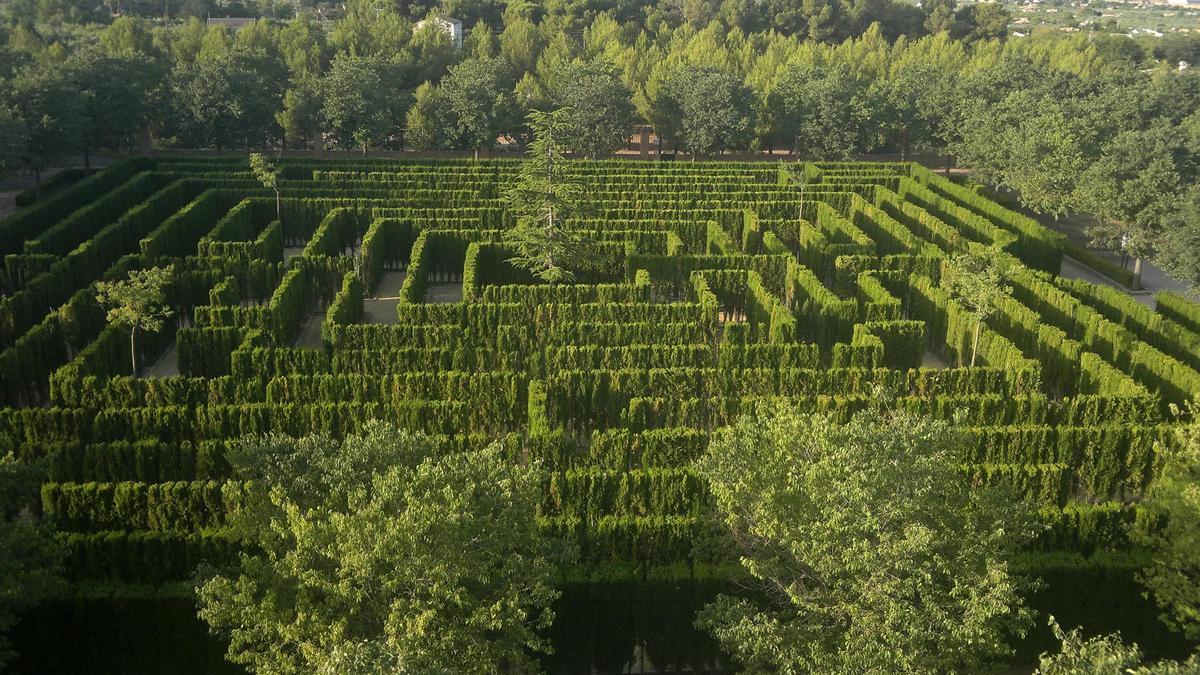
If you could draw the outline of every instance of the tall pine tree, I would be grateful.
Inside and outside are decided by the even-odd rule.
[[[505,193],[509,210],[517,216],[517,225],[504,233],[504,242],[516,253],[508,262],[532,273],[536,278],[551,283],[565,283],[575,280],[575,272],[590,266],[595,246],[591,240],[566,228],[567,219],[578,214],[583,184],[568,175],[565,158],[562,153],[561,144],[567,133],[570,111],[567,107],[553,111],[532,111],[526,120],[534,138],[528,148],[528,159],[522,164],[517,182]]]

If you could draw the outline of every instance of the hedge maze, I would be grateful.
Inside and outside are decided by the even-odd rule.
[[[1140,563],[1124,532],[1156,470],[1156,445],[1168,438],[1175,407],[1200,392],[1200,308],[1177,295],[1160,297],[1155,311],[1112,289],[1059,278],[1061,236],[923,168],[909,164],[808,164],[577,162],[570,167],[586,184],[585,216],[570,224],[599,242],[596,265],[570,285],[544,286],[508,263],[500,232],[512,224],[501,195],[518,166],[510,161],[283,161],[282,203],[251,178],[245,159],[129,159],[75,183],[0,223],[4,297],[0,302],[0,427],[22,456],[50,458],[41,503],[69,548],[68,573],[78,582],[158,583],[186,579],[198,562],[231,560],[238,547],[221,525],[240,497],[223,454],[230,438],[266,432],[348,434],[374,418],[444,436],[449,448],[502,440],[513,461],[538,462],[545,470],[544,527],[580,542],[582,576],[612,576],[612,567],[642,581],[669,567],[685,578],[725,564],[693,549],[708,496],[688,467],[714,431],[763,400],[784,399],[794,407],[846,417],[884,394],[897,406],[960,422],[970,429],[961,459],[964,481],[1011,481],[1040,505],[1046,532],[1020,563],[1049,581],[1039,600],[1063,613],[1111,612],[1104,621],[1127,630],[1130,574]],[[128,331],[107,325],[92,284],[122,278],[132,269],[171,264],[176,272],[167,295],[177,317],[160,333],[139,335],[142,377],[131,374]],[[982,331],[976,365],[968,368],[974,324],[963,307],[938,286],[942,261],[975,245],[994,245],[1012,258],[1010,295]]]

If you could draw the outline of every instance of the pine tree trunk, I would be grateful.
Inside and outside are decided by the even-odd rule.
[[[275,190],[276,194],[277,219],[281,221],[281,196],[280,191],[277,189]]]
[[[1142,257],[1138,257],[1134,259],[1133,276],[1132,290],[1137,291],[1142,290]]]

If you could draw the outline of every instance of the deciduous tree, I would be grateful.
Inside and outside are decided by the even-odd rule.
[[[847,67],[839,65],[830,67],[814,66],[801,66],[789,68],[781,73],[767,97],[767,108],[772,117],[771,123],[779,142],[793,152],[800,152],[809,157],[826,160],[845,159],[860,148],[860,138],[867,119],[867,114],[858,84]]]
[[[671,72],[663,82],[656,107],[660,110],[665,121],[665,132],[683,144],[694,158],[701,155],[711,155],[727,149],[738,149],[748,146],[753,128],[752,96],[739,78],[713,67],[686,65]]]
[[[1050,624],[1055,636],[1062,643],[1060,652],[1055,654],[1043,653],[1039,660],[1039,666],[1034,675],[1188,675],[1200,671],[1200,657],[1194,656],[1183,663],[1167,660],[1147,664],[1139,645],[1124,643],[1118,633],[1085,638],[1083,632],[1078,628],[1065,632],[1051,616]]]
[[[1096,216],[1096,222],[1087,228],[1088,235],[1098,243],[1118,249],[1134,259],[1134,290],[1140,289],[1142,259],[1153,256],[1164,231],[1164,224],[1180,200],[1182,178],[1175,160],[1179,147],[1176,127],[1162,126],[1149,130],[1128,130],[1117,135],[1097,160],[1085,170],[1078,182],[1078,203],[1086,210]]]
[[[257,180],[266,188],[274,191],[276,197],[277,219],[281,219],[281,194],[278,186],[279,174],[279,169],[276,162],[269,161],[261,153],[252,153],[249,157],[249,162],[252,172]]]
[[[1178,200],[1174,208],[1166,218],[1163,237],[1157,249],[1156,263],[1175,278],[1194,289],[1200,290],[1200,187],[1193,187]]]
[[[1200,636],[1200,486],[1200,423],[1193,421],[1176,429],[1174,441],[1164,444],[1162,467],[1143,506],[1151,517],[1139,520],[1134,529],[1134,539],[1152,552],[1152,564],[1142,572],[1140,579],[1163,611],[1162,618],[1172,627],[1183,632],[1192,640]]]
[[[131,271],[125,280],[96,283],[97,299],[107,310],[107,321],[111,324],[127,328],[130,332],[130,349],[132,373],[136,378],[138,371],[136,340],[139,331],[157,332],[162,329],[165,321],[174,313],[166,304],[165,291],[175,272],[172,265]]]
[[[975,366],[980,336],[984,322],[997,311],[1000,300],[1008,294],[1005,279],[1006,268],[1005,259],[997,249],[979,247],[947,259],[943,267],[940,285],[966,308],[973,318],[974,326],[970,367]]]
[[[722,595],[700,612],[697,625],[712,632],[728,653],[750,672],[823,673],[915,673],[980,672],[986,663],[1010,653],[1008,638],[1024,631],[1032,615],[1020,599],[1025,583],[1008,569],[1008,561],[1034,532],[1029,507],[1004,487],[973,487],[961,471],[962,436],[947,423],[877,406],[854,416],[846,425],[820,414],[802,414],[782,405],[745,416],[714,439],[696,467],[709,485],[720,518],[760,600]]]
[[[565,111],[563,147],[589,158],[599,158],[611,154],[628,140],[633,120],[633,108],[630,91],[610,64],[602,61],[573,61],[565,63],[553,72],[549,88],[554,105]]]
[[[425,82],[415,89],[413,104],[406,114],[405,136],[409,144],[415,148],[430,149],[445,147],[449,144],[448,130],[449,122],[445,101],[438,87],[430,82]]]
[[[6,85],[9,89],[8,99],[16,121],[21,125],[16,134],[25,141],[17,146],[21,151],[17,157],[18,163],[35,173],[35,190],[40,191],[42,172],[79,147],[86,125],[83,99],[73,82],[69,71],[64,66],[51,64],[26,67]]]
[[[320,138],[321,116],[323,105],[320,82],[312,77],[306,77],[297,81],[285,92],[282,110],[276,114],[276,121],[283,131],[285,143],[307,148],[312,140]]]
[[[178,66],[172,78],[181,141],[195,147],[248,148],[279,137],[275,116],[281,105],[286,81],[286,70],[279,61],[238,49],[234,49],[217,56],[206,57],[202,54],[194,64]]]
[[[342,147],[360,147],[365,155],[371,148],[379,145],[400,132],[409,97],[402,89],[404,78],[398,66],[377,57],[361,57],[342,55],[335,58],[322,83],[323,106],[322,115],[331,134]]]
[[[79,52],[68,61],[67,66],[83,103],[83,123],[80,138],[85,167],[90,169],[90,157],[92,149],[132,150],[138,133],[149,124],[155,112],[150,100],[160,93],[165,74],[159,65],[143,56],[118,57],[108,56],[95,52]]]
[[[438,89],[450,128],[448,133],[455,147],[473,150],[478,154],[480,150],[493,147],[499,136],[514,133],[518,125],[519,115],[513,90],[515,84],[509,67],[499,59],[478,59],[470,58],[453,67]]]
[[[283,673],[467,673],[522,672],[533,667],[535,652],[548,648],[540,633],[554,618],[549,604],[559,595],[551,586],[556,552],[540,531],[535,519],[541,494],[537,473],[508,460],[498,445],[465,452],[451,452],[428,437],[371,422],[360,434],[338,441],[325,437],[291,438],[277,435],[241,443],[228,454],[237,479],[249,482],[230,526],[251,545],[235,570],[210,571],[198,588],[200,615],[215,632],[230,637],[228,658],[256,672]]]

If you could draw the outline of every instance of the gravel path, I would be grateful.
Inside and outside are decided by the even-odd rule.
[[[397,322],[397,307],[399,303],[399,291],[406,276],[406,271],[393,270],[385,272],[377,285],[375,296],[364,299],[364,313],[363,322],[368,323],[393,324]]]
[[[461,281],[456,283],[428,283],[424,301],[426,303],[456,303],[462,301],[463,294]]]

